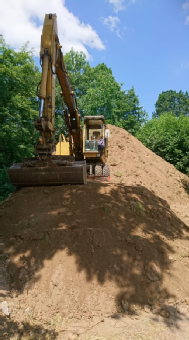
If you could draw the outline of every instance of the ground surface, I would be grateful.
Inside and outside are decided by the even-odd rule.
[[[5,244],[3,261],[8,274],[6,279],[4,268],[0,268],[0,276],[3,298],[8,304],[10,316],[4,318],[5,325],[3,339],[58,339],[138,339],[189,339],[189,201],[188,178],[142,145],[138,140],[120,128],[109,126],[111,133],[109,144],[109,162],[111,169],[111,181],[107,183],[89,183],[85,186],[72,186],[24,188],[19,190],[3,203],[1,211],[1,232]]]

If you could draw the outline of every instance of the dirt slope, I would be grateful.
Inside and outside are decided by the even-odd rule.
[[[179,210],[178,213],[189,225],[189,197],[184,187],[185,180],[188,183],[188,177],[176,170],[174,166],[164,160],[145,147],[142,143],[126,131],[117,127],[109,125],[111,132],[111,137],[109,141],[109,161],[111,168],[111,181],[121,183],[128,185],[139,185],[143,186],[158,196],[166,200],[168,204],[175,208],[175,210]],[[179,209],[181,205],[184,209]]]
[[[10,291],[7,297],[11,315],[5,337],[13,339],[18,332],[18,339],[29,339],[84,339],[94,336],[103,336],[110,339],[117,334],[117,339],[139,339],[137,334],[140,333],[140,339],[162,339],[162,328],[167,339],[188,339],[189,323],[189,198],[187,191],[187,178],[173,167],[147,149],[136,139],[124,130],[113,126],[109,126],[111,133],[109,144],[109,161],[111,168],[111,183],[90,183],[86,186],[72,186],[25,188],[18,191],[2,204],[1,217],[1,231],[6,245],[5,252],[6,265],[10,278]],[[150,324],[137,323],[147,315]]]

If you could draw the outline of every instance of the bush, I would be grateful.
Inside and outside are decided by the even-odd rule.
[[[8,178],[7,174],[6,169],[1,169],[0,172],[0,181],[1,185],[0,192],[0,202],[1,202],[12,193],[15,189],[16,188],[12,186],[9,181]]]
[[[1,87],[1,124],[2,128],[0,136],[1,142],[0,165],[0,193],[1,199],[5,199],[14,189],[9,182],[6,172],[6,168],[9,168],[13,162],[22,162],[23,157],[31,157],[34,153],[34,146],[37,141],[39,133],[34,129],[34,121],[36,116],[38,116],[38,108],[39,104],[36,94],[36,87],[39,82],[40,74],[38,69],[35,64],[32,51],[28,50],[27,44],[23,46],[20,50],[16,52],[7,45],[3,39],[1,39],[2,48]]]
[[[140,130],[135,136],[147,147],[167,161],[174,165],[178,170],[188,175],[189,177],[189,117],[183,116],[177,117],[171,113],[165,113],[158,118],[154,118],[147,122]]]

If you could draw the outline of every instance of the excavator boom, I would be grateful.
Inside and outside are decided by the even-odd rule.
[[[22,163],[15,163],[7,170],[11,185],[16,186],[54,185],[67,184],[87,184],[87,178],[86,162],[83,155],[83,134],[80,121],[80,116],[78,113],[75,96],[66,68],[58,37],[57,22],[57,18],[56,14],[46,14],[45,17],[41,39],[40,59],[41,59],[42,70],[40,88],[38,95],[40,101],[39,116],[35,122],[35,128],[40,131],[40,136],[35,148],[36,157],[24,159]],[[55,123],[55,78],[57,75],[61,88],[69,113],[65,112],[65,119],[70,138],[70,147],[72,151],[71,156],[56,156]]]

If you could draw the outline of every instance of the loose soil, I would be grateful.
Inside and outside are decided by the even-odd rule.
[[[9,275],[9,289],[3,299],[8,303],[10,316],[3,319],[5,324],[3,339],[59,339],[167,339],[189,339],[189,178],[146,148],[135,138],[124,130],[110,125],[111,136],[109,142],[109,162],[111,170],[111,180],[107,183],[90,182],[85,186],[33,187],[18,190],[2,204],[0,232],[3,236],[5,245],[3,263]],[[3,290],[2,294],[6,292],[6,283],[3,279]],[[0,274],[3,278],[3,267]]]

